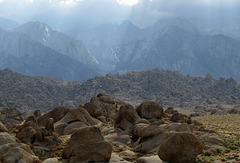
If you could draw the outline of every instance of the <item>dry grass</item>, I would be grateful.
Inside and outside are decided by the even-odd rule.
[[[214,160],[218,160],[221,162],[240,162],[240,115],[205,115],[207,116],[199,117],[195,117],[191,119],[196,120],[199,122],[203,123],[203,125],[207,130],[211,130],[214,131],[214,135],[215,134],[222,138],[225,142],[227,149],[225,152],[217,156],[209,156],[211,157],[206,156],[202,156],[201,159],[205,162],[211,162]]]
[[[196,120],[202,123],[206,129],[215,131],[219,136],[226,138],[232,138],[237,139],[235,138],[240,138],[240,115],[234,114],[236,115],[208,115],[201,117],[195,117],[191,119]]]

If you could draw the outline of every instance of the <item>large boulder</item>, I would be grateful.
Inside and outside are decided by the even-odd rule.
[[[68,108],[60,107],[56,107],[56,108],[49,112],[41,116],[37,119],[39,126],[45,127],[49,118],[53,118],[54,122],[54,123],[60,120],[68,113],[70,109]]]
[[[71,162],[105,162],[110,160],[112,151],[113,149],[111,145],[109,143],[105,142],[101,132],[99,128],[94,126],[90,126],[92,127],[85,127],[81,128],[72,134],[71,138],[70,139],[63,150],[63,158],[66,159],[70,159]]]
[[[136,123],[133,127],[133,133],[135,140],[137,137],[137,141],[136,141],[133,146],[133,150],[136,152],[152,154],[152,153],[156,154],[159,147],[163,142],[167,139],[168,135],[160,126],[151,124],[141,123]]]
[[[184,133],[178,132],[180,133],[175,133],[169,136],[161,145],[158,151],[158,156],[159,156],[161,160],[168,162],[175,163],[192,163],[196,162],[196,159],[197,155],[201,153],[204,147],[202,142],[196,137],[191,133]]]
[[[163,132],[163,129],[159,126],[154,124],[150,124],[139,121],[140,122],[135,123],[133,127],[133,135],[137,138],[145,138],[149,137],[154,136]]]
[[[90,126],[95,125],[99,122],[91,116],[84,108],[78,108],[76,109],[71,109],[61,120],[54,124],[54,131],[58,133],[60,135],[72,134],[74,132],[78,129],[82,127]]]
[[[10,128],[15,124],[21,124],[23,120],[22,114],[15,108],[5,108],[1,110],[0,115],[0,121],[4,124],[6,128]]]
[[[130,104],[126,104],[122,106],[121,106],[115,120],[115,127],[119,128],[123,130],[127,130],[131,132],[132,131],[132,127],[134,123],[135,123],[141,119],[138,115],[135,109]]]
[[[84,108],[89,112],[92,117],[93,115],[93,117],[103,121],[102,117],[106,118],[104,120],[108,121],[113,120],[116,115],[117,111],[117,105],[115,100],[108,96],[102,93],[101,93],[96,96],[98,97],[92,97],[90,101],[84,105]]]
[[[151,120],[160,119],[164,116],[164,112],[162,107],[157,102],[153,101],[145,101],[139,105],[136,109],[136,110],[138,114],[141,118],[146,118],[144,119]]]
[[[9,134],[5,132],[1,132],[0,135],[0,162],[3,163],[20,162],[32,163],[36,162],[34,163],[40,162],[37,156],[35,156],[31,149],[27,145],[19,143],[17,139]]]
[[[133,133],[133,137],[134,139],[138,139],[140,136],[141,138],[141,134],[143,133],[143,130],[149,126],[149,123],[140,122],[136,122],[133,126],[132,129]]]

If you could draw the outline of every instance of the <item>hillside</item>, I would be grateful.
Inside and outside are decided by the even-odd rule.
[[[113,75],[109,74],[104,77],[96,77],[83,82],[69,82],[50,77],[34,77],[24,76],[6,69],[0,71],[0,83],[1,87],[0,92],[0,107],[14,107],[19,108],[22,110],[45,109],[50,109],[57,106],[76,107],[80,104],[88,101],[99,92],[104,92],[121,101],[125,101],[135,105],[139,104],[142,100],[154,100],[165,106],[170,106],[179,107],[183,109],[193,109],[197,107],[206,107],[210,105],[214,106],[223,105],[237,105],[240,100],[240,85],[232,78],[227,79],[221,78],[218,80],[213,79],[209,73],[204,77],[199,77],[185,76],[177,72],[160,70],[156,69],[139,72],[130,72],[124,75],[117,74]]]

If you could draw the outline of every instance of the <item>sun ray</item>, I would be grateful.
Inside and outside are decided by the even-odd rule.
[[[118,3],[122,5],[127,5],[131,6],[135,5],[140,1],[138,0],[117,0]]]

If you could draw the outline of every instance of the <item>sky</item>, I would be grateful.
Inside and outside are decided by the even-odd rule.
[[[16,21],[22,23],[29,21],[40,21],[49,24],[55,28],[59,28],[67,30],[74,26],[79,27],[86,25],[89,26],[94,26],[107,23],[120,23],[124,20],[128,19],[138,26],[143,27],[154,23],[160,19],[175,17],[181,17],[194,19],[195,18],[202,18],[207,19],[219,17],[222,18],[231,19],[240,15],[240,0],[0,0],[0,17],[8,18]]]

